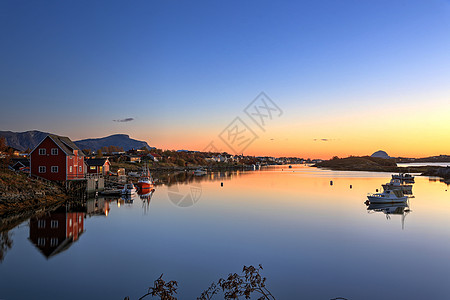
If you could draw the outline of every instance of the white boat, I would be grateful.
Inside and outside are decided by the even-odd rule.
[[[132,184],[134,183],[127,183],[129,184],[125,184],[124,187],[121,192],[124,195],[132,195],[136,193],[136,189],[134,185]]]
[[[367,196],[370,203],[387,203],[402,202],[406,202],[408,198],[409,197],[405,196],[401,190],[386,190],[381,193],[370,194]]]
[[[396,179],[392,178],[390,182],[382,185],[384,191],[389,190],[400,190],[405,194],[412,194],[412,185],[408,184],[404,184],[400,179]]]
[[[197,169],[192,173],[197,176],[202,176],[207,174],[207,171],[203,169],[199,168],[200,169]]]
[[[397,179],[403,181],[401,182],[413,183],[415,182],[414,177],[415,176],[411,176],[413,175],[402,173],[398,173],[400,174],[394,174],[392,175],[392,179]]]

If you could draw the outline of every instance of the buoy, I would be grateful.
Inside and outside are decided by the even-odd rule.
[[[221,187],[223,187],[223,182],[221,182]]]
[[[332,186],[333,185],[333,181],[330,181],[330,185]]]
[[[376,192],[378,192],[378,189],[376,189]]]
[[[352,185],[350,185],[350,189],[352,189]]]

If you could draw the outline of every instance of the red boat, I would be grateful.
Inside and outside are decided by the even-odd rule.
[[[138,186],[140,191],[149,191],[153,189],[154,189],[154,182],[152,177],[150,171],[147,166],[144,166],[143,171],[138,181]]]

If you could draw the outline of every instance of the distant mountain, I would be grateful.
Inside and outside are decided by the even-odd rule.
[[[116,134],[104,138],[86,139],[73,142],[81,149],[91,149],[93,152],[104,147],[112,146],[123,147],[124,151],[132,149],[139,149],[143,147],[147,147],[149,149],[153,148],[144,141],[135,140],[130,138],[129,135],[123,134]]]
[[[3,131],[0,131],[0,137],[5,137],[7,145],[22,151],[29,149],[33,149],[40,141],[46,137],[48,133],[35,130],[31,131],[21,132]]]
[[[80,149],[90,149],[93,151],[97,150],[105,146],[113,146],[122,147],[126,151],[132,149],[139,149],[145,146],[149,149],[152,149],[145,141],[141,141],[129,138],[129,135],[123,134],[117,134],[102,138],[88,139],[76,141],[74,142]],[[34,149],[36,145],[44,139],[49,133],[34,130],[34,131],[19,132],[5,131],[0,131],[0,137],[5,137],[7,145],[22,151],[29,149]]]
[[[371,155],[371,157],[375,157],[380,158],[388,159],[391,157],[384,151],[380,150],[375,152]]]

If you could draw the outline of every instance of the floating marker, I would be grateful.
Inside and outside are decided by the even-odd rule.
[[[350,189],[352,189],[352,185],[350,185]]]
[[[223,187],[223,182],[221,182],[221,187]]]
[[[330,185],[332,186],[333,185],[333,181],[330,181]]]
[[[376,192],[378,192],[378,189],[376,189]]]

